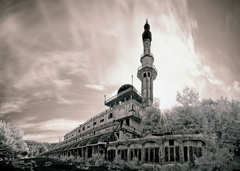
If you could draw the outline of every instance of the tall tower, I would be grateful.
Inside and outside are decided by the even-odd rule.
[[[142,83],[141,88],[141,92],[143,99],[143,101],[142,102],[145,107],[151,106],[153,102],[153,81],[156,79],[157,75],[157,70],[153,64],[154,60],[154,57],[150,50],[152,38],[150,30],[150,25],[149,25],[147,20],[146,19],[146,23],[144,26],[144,31],[142,35],[143,46],[144,50],[142,55],[140,61],[142,64],[143,65],[138,68],[138,77]]]

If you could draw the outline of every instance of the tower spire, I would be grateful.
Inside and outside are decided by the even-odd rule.
[[[146,22],[144,26],[144,31],[142,35],[143,46],[144,50],[143,55],[142,53],[140,62],[141,60],[142,65],[138,70],[138,77],[142,83],[141,89],[141,93],[143,98],[143,102],[142,102],[145,107],[151,106],[153,102],[153,82],[156,78],[157,74],[157,72],[154,65],[153,64],[154,60],[154,56],[152,54],[150,49],[151,47],[152,35],[150,31],[150,24],[149,26],[148,21],[146,18]]]

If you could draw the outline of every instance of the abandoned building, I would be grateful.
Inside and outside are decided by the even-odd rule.
[[[81,157],[87,158],[91,157],[93,153],[106,153],[108,160],[113,160],[116,154],[120,154],[122,158],[127,161],[131,160],[133,157],[137,157],[142,163],[156,163],[163,164],[167,163],[186,162],[193,161],[195,156],[202,156],[202,147],[205,143],[204,138],[200,135],[170,135],[158,136],[150,135],[143,137],[143,129],[142,118],[146,108],[152,105],[153,101],[153,82],[157,76],[157,70],[153,64],[154,62],[154,57],[151,51],[151,46],[152,36],[150,30],[150,26],[146,20],[144,27],[144,31],[142,35],[143,47],[143,53],[140,59],[142,65],[138,68],[137,75],[141,82],[141,93],[136,90],[133,85],[127,84],[121,86],[116,95],[108,99],[105,98],[105,105],[108,106],[108,109],[91,118],[64,136],[64,141],[60,142],[59,144],[42,155],[47,156],[68,156],[72,155],[76,157],[80,156]]]

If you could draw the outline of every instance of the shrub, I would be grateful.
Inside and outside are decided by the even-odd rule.
[[[196,166],[194,167],[199,167],[199,168],[203,167],[205,170],[205,166],[207,166],[213,170],[217,170],[215,169],[222,170],[232,170],[233,158],[233,154],[230,153],[228,149],[229,148],[218,148],[211,150],[213,151],[209,151],[206,149],[204,149],[202,157],[196,159],[195,162]]]
[[[104,154],[96,153],[91,155],[93,156],[92,157],[88,159],[87,159],[86,163],[89,165],[94,166],[103,166],[105,162],[105,155]]]
[[[113,162],[113,167],[118,168],[120,168],[129,167],[127,163],[121,158],[121,155],[117,154],[114,159],[113,161],[114,163]]]
[[[74,156],[70,155],[71,156],[67,157],[67,162],[72,163],[74,162],[75,158]]]
[[[36,162],[33,160],[29,161],[31,162],[26,162],[25,164],[24,160],[20,160],[22,161],[14,161],[11,163],[14,168],[27,169],[33,170],[34,167],[37,167]]]
[[[52,164],[53,163],[48,161],[46,162],[45,162],[44,166],[51,166]]]
[[[67,160],[67,156],[60,156],[60,160],[64,162],[68,161]]]
[[[85,165],[85,161],[84,157],[77,157],[77,159],[75,159],[74,163],[76,164],[78,168],[83,168],[86,164]]]
[[[128,166],[132,169],[136,168],[141,165],[140,164],[140,163],[137,157],[134,157],[133,159],[128,162]]]

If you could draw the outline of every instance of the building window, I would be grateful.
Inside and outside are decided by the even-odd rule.
[[[121,159],[125,160],[126,162],[127,158],[127,149],[121,149],[123,150],[118,150],[118,154],[121,155]]]
[[[148,72],[148,77],[150,77],[150,72]]]
[[[100,123],[105,121],[103,120],[105,119],[102,119],[101,118]]]
[[[84,132],[85,128],[85,127],[83,127],[82,129]]]
[[[79,133],[82,131],[79,129],[78,132]]]
[[[113,118],[113,114],[111,112],[108,117],[108,119],[109,119]]]
[[[90,124],[89,126],[88,124],[87,129],[90,128]]]
[[[198,157],[202,157],[202,148],[200,147],[199,146]]]
[[[184,161],[188,161],[188,149],[186,145],[184,148]]]
[[[132,160],[134,156],[134,152],[132,148],[130,151],[130,160]]]
[[[115,157],[115,150],[109,150],[108,153],[108,160],[113,161]]]
[[[154,161],[153,157],[154,159],[154,149],[151,148],[150,151],[150,162],[153,162]]]
[[[126,125],[129,126],[130,124],[130,123],[129,119],[126,119]]]
[[[168,162],[169,161],[168,158],[168,147],[165,147],[165,161]]]
[[[169,146],[174,146],[174,140],[169,140]]]
[[[176,161],[180,161],[180,157],[179,152],[180,147],[178,146],[175,147],[176,155]]]
[[[146,73],[144,73],[143,75],[144,79],[146,77]]]
[[[174,147],[170,147],[170,161],[174,161]]]
[[[130,110],[128,111],[135,111],[135,105],[134,104],[130,104],[129,108],[130,106]]]
[[[97,123],[96,120],[93,124],[94,127]]]
[[[146,148],[145,153],[145,161],[148,162],[148,148]]]
[[[193,150],[192,146],[189,146],[189,158],[192,163],[193,160]]]

